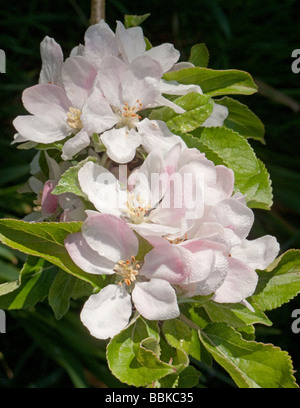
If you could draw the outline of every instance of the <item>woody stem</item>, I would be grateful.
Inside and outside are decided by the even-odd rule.
[[[90,23],[91,25],[96,24],[101,20],[105,20],[105,0],[91,0],[91,10]]]

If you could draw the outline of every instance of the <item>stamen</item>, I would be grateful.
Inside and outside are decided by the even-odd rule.
[[[121,281],[118,282],[118,285],[122,285],[122,281],[123,282],[128,286],[130,286],[136,279],[137,274],[138,276],[138,270],[140,269],[140,265],[139,264],[136,260],[134,256],[132,256],[130,261],[129,259],[125,261],[122,260],[118,261],[113,270],[117,275],[121,276]]]
[[[126,206],[127,208],[123,210],[127,218],[129,218],[130,222],[134,223],[135,224],[139,224],[143,222],[147,222],[147,216],[149,213],[151,209],[151,205],[150,204],[146,204],[144,200],[142,199],[140,195],[137,196],[133,193],[129,193],[128,191]]]
[[[78,131],[80,131],[83,127],[83,125],[80,118],[82,113],[81,110],[71,107],[70,106],[69,111],[67,114],[68,119],[67,120],[68,125],[72,128]]]

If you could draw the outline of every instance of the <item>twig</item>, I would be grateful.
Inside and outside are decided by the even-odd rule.
[[[90,23],[91,25],[96,24],[101,20],[105,20],[105,0],[91,0],[91,12]]]

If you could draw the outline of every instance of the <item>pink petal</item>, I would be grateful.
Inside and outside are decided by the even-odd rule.
[[[239,303],[253,294],[257,285],[258,277],[255,271],[251,268],[242,262],[231,257],[228,258],[229,266],[229,270],[227,275],[223,283],[216,291],[213,297],[213,300],[219,303]]]
[[[83,236],[81,232],[68,235],[65,241],[65,246],[70,256],[76,265],[84,271],[88,273],[95,274],[114,274],[113,267],[114,269],[114,263],[106,258],[101,256],[88,245]]]
[[[136,236],[129,226],[125,222],[114,216],[103,214],[97,214],[88,217],[84,223],[82,228],[82,232],[85,239],[90,247],[101,255],[116,263],[120,260],[124,260],[125,261],[138,253],[139,244]]]
[[[279,252],[279,245],[275,237],[268,235],[259,238],[251,241],[247,240],[244,240],[241,245],[232,248],[231,253],[232,257],[238,259],[246,264],[250,267],[254,269],[258,269],[263,270],[273,262],[277,256]]]
[[[53,214],[56,211],[58,203],[58,197],[55,195],[50,194],[53,190],[56,184],[57,183],[52,180],[48,180],[45,184],[43,190],[41,202],[42,211],[42,215],[44,216]]]
[[[146,55],[159,62],[163,69],[163,73],[169,71],[178,60],[180,56],[180,55],[179,51],[175,49],[173,45],[168,43],[165,43],[158,46],[156,46],[147,51],[146,50]]]
[[[123,59],[126,63],[130,62],[138,56],[144,53],[146,46],[142,29],[139,27],[132,27],[126,30],[122,23],[118,21],[117,23],[116,34],[120,51]]]
[[[24,106],[31,114],[36,115],[43,115],[52,116],[62,114],[65,116],[65,122],[67,119],[66,113],[71,105],[71,103],[66,94],[63,88],[55,85],[47,84],[39,84],[28,88],[24,90],[22,95],[22,99]]]
[[[93,336],[99,339],[106,339],[114,336],[124,329],[128,323],[132,311],[131,298],[124,288],[118,285],[108,285],[98,293],[90,296],[84,305],[80,315],[80,318],[83,323],[88,329]]]
[[[177,299],[175,291],[167,281],[159,279],[152,279],[148,282],[137,282],[132,293],[132,299],[135,306],[139,313],[148,320],[166,320],[176,318],[180,313],[177,302]]]
[[[83,149],[89,146],[90,142],[90,138],[88,134],[85,130],[86,129],[83,129],[80,131],[74,136],[65,142],[65,143],[62,150],[62,159],[65,160],[70,160],[78,153]]]
[[[81,110],[88,97],[91,93],[97,73],[97,69],[88,61],[84,57],[80,56],[77,56],[66,59],[64,63],[62,72],[62,76],[65,89],[68,97],[72,103],[72,106]]]

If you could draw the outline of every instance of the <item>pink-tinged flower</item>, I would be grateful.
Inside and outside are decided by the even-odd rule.
[[[175,318],[179,315],[176,294],[168,280],[162,276],[158,278],[149,275],[149,271],[154,271],[156,267],[155,259],[149,255],[143,263],[136,258],[139,250],[139,245],[137,237],[130,227],[125,222],[114,216],[102,214],[96,214],[88,217],[84,223],[81,232],[69,235],[65,241],[65,246],[71,258],[81,269],[88,273],[114,275],[115,283],[109,284],[98,293],[91,295],[84,305],[80,316],[83,323],[88,328],[92,335],[100,339],[112,337],[126,327],[132,314],[132,302],[136,311],[149,320],[163,320]]]
[[[48,144],[63,140],[72,135],[74,136],[64,143],[62,158],[66,160],[70,159],[81,150],[90,144],[90,136],[95,132],[102,132],[116,123],[110,107],[98,87],[93,85],[98,71],[86,60],[80,56],[69,58],[64,62],[62,70],[62,77],[64,88],[56,85],[40,83],[25,90],[22,98],[24,106],[31,115],[19,116],[14,120],[13,124],[23,139],[35,142]]]

